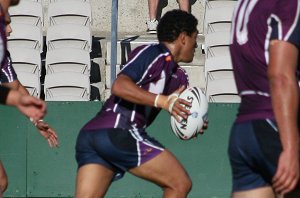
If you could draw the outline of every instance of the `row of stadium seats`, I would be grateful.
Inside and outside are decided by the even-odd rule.
[[[205,39],[204,45],[205,57],[205,64],[204,66],[206,82],[206,95],[208,98],[209,102],[240,102],[240,98],[237,93],[229,50],[230,40],[230,33],[232,21],[232,16],[234,8],[236,1],[225,0],[215,1],[211,1],[207,0],[205,5],[204,23],[204,27],[203,27]]]
[[[52,0],[48,6],[47,12],[44,11],[41,1],[30,1],[26,0],[22,1],[16,6],[10,7],[9,12],[13,22],[19,23],[33,25],[40,27],[44,27],[46,19],[48,26],[59,24],[71,23],[83,25],[90,26],[92,22],[92,15],[91,6],[89,2],[85,1],[73,0],[70,4],[70,0]]]
[[[29,1],[23,1],[17,6],[10,8],[10,13],[12,22],[11,26],[13,31],[8,39],[8,47],[11,53],[12,59],[12,63],[15,68],[21,83],[34,95],[39,97],[41,93],[41,87],[44,86],[44,95],[46,101],[60,100],[61,101],[86,101],[90,100],[90,74],[91,64],[90,53],[92,50],[92,41],[91,26],[92,20],[90,3],[76,0],[70,0],[66,1],[51,1],[48,7],[48,27],[46,33],[46,41],[43,40],[42,28],[44,25],[44,21],[41,3]],[[45,73],[43,86],[40,82],[41,74],[44,67]],[[45,51],[45,62],[42,66],[41,53]],[[46,48],[42,45],[46,42]]]

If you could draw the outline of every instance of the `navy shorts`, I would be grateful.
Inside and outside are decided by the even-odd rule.
[[[78,164],[78,168],[84,165],[93,163],[100,164],[116,172],[115,179],[121,178],[127,170],[141,165],[142,164],[153,158],[162,152],[164,148],[160,143],[153,138],[148,136],[148,135],[143,129],[135,130],[130,130],[113,128],[111,129],[87,130],[81,130],[77,138],[76,147],[76,159]]]
[[[277,127],[274,121],[268,119],[264,120],[258,120],[239,123],[234,124],[231,130],[228,152],[232,169],[233,181],[233,192],[253,189],[265,186],[270,186],[272,183],[272,179],[276,172],[279,156],[282,150],[282,148]]]

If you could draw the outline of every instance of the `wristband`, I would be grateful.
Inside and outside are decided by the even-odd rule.
[[[170,94],[167,99],[168,101],[173,97],[174,97],[178,98],[179,96],[179,94],[175,92],[175,93]]]
[[[37,126],[38,121],[39,122],[43,122],[45,120],[41,119],[40,119],[36,122],[34,122],[33,118],[30,117],[29,120],[35,125],[33,126]]]
[[[168,111],[169,109],[169,113],[172,113],[173,108],[176,101],[177,101],[178,97],[176,98],[174,98],[169,106]]]
[[[159,100],[160,94],[157,94],[155,98],[154,104],[155,105],[153,106],[157,108],[158,98]]]

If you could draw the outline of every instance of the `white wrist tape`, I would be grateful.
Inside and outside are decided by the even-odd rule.
[[[170,94],[167,99],[168,101],[173,97],[174,97],[178,98],[179,96],[179,94],[175,92],[175,93]]]
[[[157,94],[155,98],[154,104],[155,105],[153,106],[157,108],[158,98],[159,100],[160,94]]]
[[[169,113],[172,113],[173,108],[176,101],[177,101],[178,97],[177,97],[175,98],[174,98],[169,106],[168,111],[169,109]]]

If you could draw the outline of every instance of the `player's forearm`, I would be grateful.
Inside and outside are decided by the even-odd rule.
[[[15,90],[11,90],[8,95],[6,102],[7,105],[14,106],[18,106],[20,102],[21,94],[20,92],[19,94],[19,92]]]
[[[21,94],[26,95],[30,95],[27,89],[21,84],[18,86],[18,90]]]
[[[272,41],[270,44],[270,60],[268,68],[268,77],[269,77],[271,93],[273,109],[280,133],[280,137],[282,144],[284,150],[289,150],[293,151],[298,152],[299,144],[299,140],[298,117],[299,89],[296,77],[298,50],[294,45],[287,42],[281,41]]]
[[[299,149],[299,142],[298,125],[297,120],[298,122],[298,104],[299,100],[298,87],[296,83],[296,79],[284,79],[278,80],[274,79],[275,82],[271,83],[271,88],[273,108],[274,110],[275,118],[277,122],[279,130],[281,142],[284,150],[292,151],[297,153]]]
[[[26,95],[30,95],[26,88],[21,84],[19,80],[15,80],[12,82],[6,83],[2,83],[2,87],[3,86],[10,88],[10,89],[19,91],[21,94]]]
[[[133,103],[144,105],[153,106],[156,95],[156,94],[151,93],[142,89],[135,84],[130,78],[124,75],[120,75],[114,83],[112,87],[112,94],[113,94],[124,99]]]

